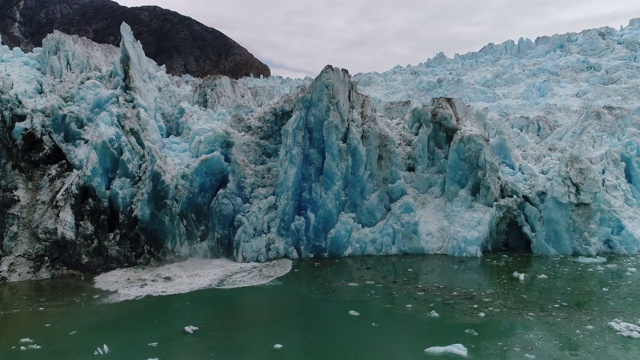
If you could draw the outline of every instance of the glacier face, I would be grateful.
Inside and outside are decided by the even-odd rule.
[[[283,257],[296,258],[413,253],[435,253],[473,257],[495,249],[517,249],[552,255],[592,255],[609,252],[638,253],[640,241],[640,135],[640,20],[618,31],[607,28],[488,46],[480,51],[448,59],[441,54],[421,65],[352,77],[344,70],[327,66],[316,79],[253,79],[171,77],[145,55],[126,23],[123,27],[120,49],[57,32],[47,37],[42,47],[28,54],[0,46],[0,280],[42,278],[74,271],[97,272],[177,256],[229,257],[239,261],[264,261]]]

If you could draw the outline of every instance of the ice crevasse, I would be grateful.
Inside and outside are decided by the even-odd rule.
[[[46,277],[71,271],[96,272],[177,256],[228,257],[238,261],[266,261],[271,259],[431,253],[473,257],[497,249],[516,249],[551,255],[592,255],[606,253],[638,253],[640,241],[640,20],[618,30],[606,28],[487,46],[477,52],[448,58],[441,54],[420,65],[352,76],[345,70],[328,66],[314,79],[194,77],[172,77],[146,56],[127,25],[123,23],[120,49],[55,31],[32,54],[0,47],[0,276],[5,281]]]

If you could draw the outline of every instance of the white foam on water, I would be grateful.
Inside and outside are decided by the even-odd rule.
[[[185,261],[157,267],[119,269],[99,275],[95,279],[95,287],[104,290],[116,292],[106,299],[107,302],[116,302],[137,299],[147,296],[160,296],[184,293],[207,288],[232,288],[261,285],[269,282],[288,273],[292,267],[292,260],[280,259],[264,263],[239,263],[224,259],[201,259],[193,258]]]
[[[461,344],[452,344],[444,347],[438,346],[426,348],[425,352],[432,355],[442,355],[451,354],[466,357],[468,354],[467,348]]]
[[[640,339],[640,326],[635,324],[629,323],[624,322],[619,319],[614,319],[613,321],[608,323],[609,327],[610,327],[620,335],[626,337],[637,339]]]

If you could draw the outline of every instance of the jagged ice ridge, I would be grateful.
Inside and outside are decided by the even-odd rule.
[[[640,20],[618,30],[606,28],[487,46],[478,52],[447,58],[441,54],[421,65],[350,77],[347,71],[327,66],[316,79],[244,79],[172,77],[146,56],[127,25],[123,23],[121,48],[96,44],[86,39],[55,32],[30,54],[0,46],[0,204],[0,279],[15,280],[46,277],[71,271],[98,272],[174,256],[228,257],[241,262],[288,258],[419,253],[477,256],[495,249],[516,249],[551,255],[593,255],[605,253],[638,253],[640,242]]]

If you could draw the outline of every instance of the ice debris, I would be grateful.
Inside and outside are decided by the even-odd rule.
[[[609,327],[615,331],[622,336],[636,339],[640,339],[640,326],[635,324],[629,323],[624,322],[619,319],[615,319],[608,323]]]
[[[201,259],[193,258],[186,261],[155,267],[119,269],[99,275],[94,279],[96,288],[115,292],[106,300],[114,302],[135,299],[147,296],[162,296],[187,292],[207,288],[230,288],[265,284],[291,271],[292,262],[288,259],[280,259],[265,263],[238,263],[224,259]]]
[[[516,278],[520,281],[524,281],[525,279],[526,274],[522,273],[520,273],[517,271],[516,271],[511,275]]]
[[[460,344],[452,344],[444,347],[438,346],[430,347],[424,350],[427,353],[433,355],[443,355],[450,354],[457,355],[465,357],[468,355],[468,350],[464,345]]]
[[[475,330],[471,329],[467,329],[466,328],[465,333],[469,334],[473,336],[478,336],[478,334]]]
[[[109,347],[105,344],[104,343],[101,349],[101,347],[97,347],[95,351],[94,350],[94,355],[104,355],[109,353]]]
[[[347,313],[349,313],[349,315],[355,316],[359,316],[360,314],[360,313],[354,310],[351,310]]]
[[[274,349],[279,350],[283,348],[283,345],[281,344],[275,344],[273,347]]]
[[[606,258],[598,256],[596,257],[588,257],[580,256],[576,258],[576,261],[585,264],[589,264],[604,263],[607,261]]]
[[[192,334],[200,328],[190,325],[184,327],[185,332],[189,334]]]

